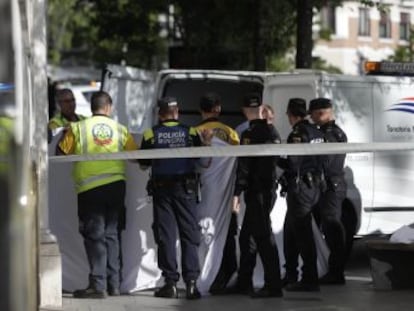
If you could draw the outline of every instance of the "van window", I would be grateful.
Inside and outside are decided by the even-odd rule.
[[[220,120],[230,126],[235,127],[246,120],[241,111],[242,104],[244,95],[251,92],[257,92],[262,94],[263,89],[263,85],[257,81],[235,80],[213,79],[170,79],[166,84],[163,91],[162,96],[171,96],[177,98],[180,104],[180,120],[189,125],[195,125],[199,123],[201,119],[199,109],[199,102],[202,95],[207,92],[214,92],[220,95],[222,102],[222,111]]]

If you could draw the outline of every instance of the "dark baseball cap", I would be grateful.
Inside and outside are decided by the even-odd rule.
[[[258,93],[249,93],[244,96],[243,107],[247,107],[252,108],[261,106],[262,103],[260,94]]]
[[[332,102],[330,99],[326,98],[316,98],[312,100],[311,99],[309,106],[309,112],[311,112],[315,110],[322,109],[332,108]]]
[[[166,109],[170,107],[178,107],[178,102],[176,98],[172,97],[165,97],[158,100],[158,107],[161,109]]]
[[[306,105],[306,101],[304,99],[300,98],[291,98],[288,103],[287,110],[287,112],[293,114],[291,115],[303,117],[307,115]]]
[[[200,100],[200,109],[203,111],[207,112],[211,112],[214,107],[222,105],[221,104],[221,99],[219,95],[215,93],[210,92],[203,95]]]

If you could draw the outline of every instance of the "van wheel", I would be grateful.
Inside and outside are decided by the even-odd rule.
[[[358,229],[358,218],[356,214],[355,209],[353,205],[349,199],[345,199],[342,205],[342,209],[341,220],[345,230],[345,262],[347,262],[351,252],[355,235]]]

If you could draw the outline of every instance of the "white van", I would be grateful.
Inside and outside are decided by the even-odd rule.
[[[222,121],[234,127],[244,120],[240,107],[244,94],[255,91],[263,94],[263,101],[273,107],[276,114],[275,125],[282,137],[286,138],[290,130],[285,111],[288,100],[293,97],[302,97],[308,101],[316,97],[327,97],[333,100],[337,123],[341,126],[348,136],[348,141],[361,143],[401,141],[406,142],[414,140],[414,79],[406,77],[368,76],[349,76],[310,71],[300,71],[292,73],[277,73],[200,70],[165,70],[157,74],[132,68],[112,65],[107,67],[103,82],[103,88],[113,96],[118,120],[128,126],[133,133],[140,134],[155,121],[155,104],[157,99],[164,96],[175,96],[180,103],[180,120],[190,125],[197,124],[200,120],[198,105],[200,96],[207,91],[217,92],[223,98]],[[346,176],[349,188],[347,198],[344,202],[344,217],[351,234],[363,235],[374,234],[389,234],[403,225],[414,223],[414,154],[410,151],[397,153],[385,152],[348,154],[346,160]]]

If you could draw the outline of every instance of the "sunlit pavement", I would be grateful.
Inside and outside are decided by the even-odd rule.
[[[412,310],[414,305],[414,290],[394,291],[377,291],[373,289],[369,268],[369,263],[363,239],[359,241],[355,245],[346,273],[347,284],[343,286],[323,286],[320,293],[285,293],[284,298],[261,299],[252,299],[247,296],[234,295],[228,296],[208,296],[196,301],[188,301],[184,298],[172,299],[153,298],[153,291],[143,291],[136,294],[98,300],[86,299],[74,299],[69,296],[63,298],[63,311],[104,311],[167,310],[228,311],[261,310],[259,311],[276,310],[338,310],[342,311],[349,310]],[[180,292],[182,298],[185,292]]]

